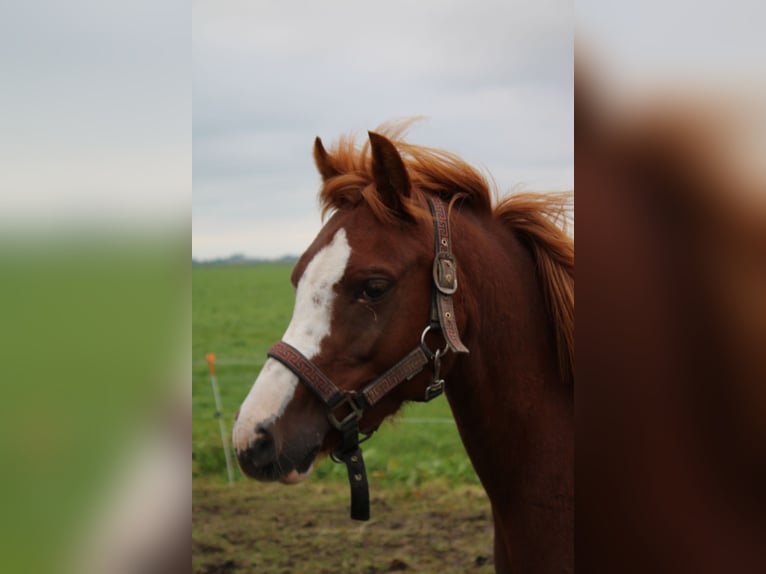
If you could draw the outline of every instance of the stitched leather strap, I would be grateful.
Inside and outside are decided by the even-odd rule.
[[[384,396],[390,391],[402,382],[410,379],[423,370],[430,360],[424,349],[420,346],[418,346],[404,358],[378,378],[367,385],[362,389],[361,393],[368,405],[373,406]]]
[[[470,353],[460,338],[456,320],[452,296],[458,288],[457,269],[457,264],[451,250],[451,242],[447,208],[444,202],[438,198],[428,198],[429,206],[434,219],[435,239],[435,255],[433,267],[433,276],[436,289],[436,311],[443,335],[450,349],[456,353]]]
[[[428,364],[431,358],[424,348],[419,346],[379,377],[366,385],[358,392],[346,392],[337,387],[317,366],[294,347],[283,341],[279,341],[272,346],[267,355],[279,361],[297,376],[307,386],[328,406],[332,408],[345,400],[353,402],[353,406],[362,406],[367,407],[375,405],[379,400],[399,384],[414,377]]]
[[[290,370],[302,381],[328,406],[333,406],[341,400],[343,394],[333,382],[307,358],[299,351],[284,341],[277,341],[266,354],[279,361]]]

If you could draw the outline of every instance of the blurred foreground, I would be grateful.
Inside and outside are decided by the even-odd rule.
[[[188,382],[189,328],[188,255],[185,238],[164,234],[140,237],[88,232],[56,238],[26,237],[24,242],[7,238],[0,245],[0,300],[3,306],[0,346],[3,397],[0,420],[0,454],[4,471],[0,483],[0,499],[3,511],[0,521],[0,570],[7,572],[139,573],[188,571],[188,526],[191,512],[189,463],[191,402]]]
[[[766,572],[766,248],[766,136],[765,93],[754,86],[731,89],[731,84],[634,81],[629,89],[614,82],[608,71],[583,58],[576,69],[575,124],[576,173],[577,315],[577,567],[581,572]]]
[[[0,459],[0,571],[11,573],[115,573],[188,572],[190,497],[189,280],[191,179],[190,6],[180,3],[134,1],[102,3],[77,0],[65,3],[45,0],[31,3],[4,3],[0,20],[0,57],[3,73],[0,107]]]

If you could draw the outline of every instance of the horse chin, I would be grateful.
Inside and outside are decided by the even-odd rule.
[[[241,462],[240,465],[245,475],[255,480],[262,482],[277,482],[288,485],[297,484],[310,476],[314,468],[314,463],[312,458],[312,462],[307,463],[302,469],[292,468],[285,473],[281,464],[273,464],[262,467],[255,467]]]
[[[313,462],[305,472],[300,472],[295,469],[291,470],[288,474],[280,478],[279,482],[286,485],[293,485],[303,481],[305,479],[313,472],[314,464],[313,466]]]
[[[292,458],[293,461],[298,460],[298,463],[294,465],[287,473],[281,475],[277,479],[281,484],[291,485],[299,483],[308,477],[313,471],[317,456],[320,450],[319,445],[305,452],[299,460],[297,457]],[[286,465],[282,465],[282,468],[290,468]]]

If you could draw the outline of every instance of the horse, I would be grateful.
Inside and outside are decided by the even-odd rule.
[[[276,343],[235,418],[233,441],[239,465],[248,477],[294,485],[309,476],[320,454],[329,454],[347,464],[352,493],[352,518],[368,519],[367,481],[358,436],[367,436],[407,401],[432,400],[444,390],[466,451],[490,500],[494,525],[494,563],[497,572],[573,572],[574,424],[574,243],[564,228],[571,194],[519,192],[493,201],[494,191],[480,172],[450,152],[407,143],[401,137],[405,127],[392,125],[371,132],[360,146],[353,136],[343,136],[328,150],[317,136],[313,156],[322,181],[320,199],[325,225],[294,267],[291,278],[295,291],[294,313],[281,341]]]

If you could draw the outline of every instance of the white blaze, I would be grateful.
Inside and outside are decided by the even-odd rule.
[[[330,326],[335,295],[334,286],[343,277],[351,252],[345,230],[339,229],[330,243],[316,254],[307,266],[297,288],[293,317],[282,339],[295,348],[312,360],[319,352],[322,340],[330,333]],[[279,418],[292,398],[299,381],[297,377],[278,361],[269,357],[242,405],[233,432],[234,447],[240,450],[245,449],[254,437],[256,426],[264,421]]]

